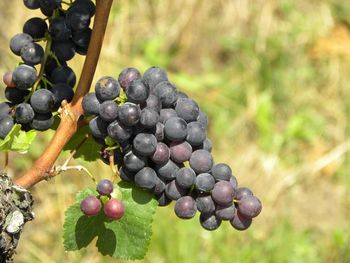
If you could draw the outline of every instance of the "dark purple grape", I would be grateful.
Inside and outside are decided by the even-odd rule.
[[[118,115],[118,106],[114,101],[110,100],[107,100],[100,104],[99,116],[104,120],[107,122],[112,122],[117,119]]]
[[[201,173],[196,177],[195,184],[196,189],[201,192],[209,192],[213,189],[215,184],[215,180],[211,174],[207,173]]]
[[[128,87],[132,80],[141,79],[141,75],[139,71],[135,68],[126,68],[119,74],[118,81],[120,85],[124,90]]]
[[[229,182],[225,181],[218,181],[215,185],[211,193],[213,200],[218,204],[223,206],[227,206],[231,204],[232,204],[234,197],[234,190],[232,186]]]
[[[33,86],[37,78],[37,72],[35,68],[31,66],[23,64],[22,64],[15,69],[13,73],[13,81],[16,85],[16,88],[23,90],[26,90]]]
[[[5,116],[0,119],[0,139],[4,139],[12,129],[14,125],[14,121],[13,118],[8,115],[9,116]]]
[[[251,218],[255,217],[259,215],[262,209],[262,205],[260,201],[257,197],[253,196],[244,196],[246,197],[242,197],[239,202],[238,208],[241,214],[246,217]]]
[[[66,66],[67,64],[66,62],[62,61],[58,61],[55,59],[51,57],[48,57],[45,67],[44,71],[47,77],[50,78],[51,78],[52,72],[58,67],[62,66]],[[60,65],[58,64],[59,62],[60,64]]]
[[[178,97],[176,88],[173,84],[168,81],[164,81],[156,85],[154,90],[156,95],[158,96],[162,104],[162,107],[167,108],[169,108],[173,106],[176,102]]]
[[[211,172],[214,177],[216,180],[220,180],[229,181],[232,175],[232,171],[230,167],[226,164],[222,163],[220,163],[213,166]]]
[[[36,113],[47,113],[51,112],[54,106],[54,96],[52,92],[46,89],[40,89],[35,91],[32,95],[30,99],[30,103],[33,109]]]
[[[66,14],[66,22],[69,27],[74,31],[82,31],[88,28],[90,24],[91,19],[91,15],[90,11],[86,8],[84,8],[80,5],[74,5],[70,8],[69,8]]]
[[[238,187],[238,183],[236,177],[232,175],[233,176],[231,176],[229,181],[233,188],[236,189]]]
[[[63,40],[61,41],[53,41],[52,46],[52,51],[60,61],[68,61],[70,60],[74,57],[75,53],[75,44],[70,40]]]
[[[39,45],[35,43],[29,43],[28,45],[24,46],[21,50],[21,57],[24,62],[29,65],[35,65],[40,64],[44,56],[44,52],[43,48]]]
[[[170,160],[165,164],[157,165],[156,166],[156,171],[159,177],[162,179],[167,181],[172,180],[176,178],[176,172],[180,169],[179,166]]]
[[[161,104],[161,103],[158,97],[152,94],[151,93],[148,97],[144,106],[144,108],[149,108],[154,110],[158,113],[160,112],[162,107]]]
[[[110,180],[106,179],[104,179],[98,182],[96,189],[99,194],[105,196],[109,196],[113,191],[113,184]]]
[[[167,197],[165,193],[166,192],[164,192],[160,194],[155,196],[159,206],[166,206],[170,204],[172,200]]]
[[[100,102],[97,98],[95,93],[89,93],[85,95],[82,102],[82,106],[85,114],[97,115],[99,114],[100,106],[101,103]]]
[[[33,17],[35,18],[30,18],[30,19],[26,21],[23,27],[23,33],[29,34],[33,39],[40,39],[45,37],[45,34],[48,29],[48,27],[44,19],[43,19],[39,17]]]
[[[125,212],[125,207],[122,201],[112,198],[104,205],[104,212],[107,218],[108,217],[109,219],[116,220],[122,218]]]
[[[119,169],[119,173],[122,180],[130,182],[134,181],[134,176],[136,175],[132,172],[128,171],[125,167],[122,167]]]
[[[236,209],[234,205],[233,204],[227,207],[223,206],[217,206],[215,211],[216,217],[222,220],[231,220],[233,219],[235,215],[235,211]]]
[[[130,103],[128,102],[119,107],[118,115],[119,119],[123,124],[127,126],[131,126],[135,125],[139,122],[141,111],[139,106],[133,103]]]
[[[114,140],[118,142],[122,142],[126,141],[131,137],[132,133],[132,129],[129,127],[127,127],[122,124],[117,120],[108,125],[107,131],[109,136]]]
[[[15,104],[18,104],[24,102],[25,98],[29,93],[31,91],[27,90],[19,89],[11,87],[6,87],[5,90],[5,95],[6,99]]]
[[[53,10],[60,7],[62,2],[62,0],[39,0],[40,6],[40,7],[44,8],[48,8]]]
[[[184,142],[172,142],[170,145],[170,157],[173,161],[177,163],[181,163],[185,162],[189,160],[192,154],[192,149],[191,145],[187,142],[186,141]]]
[[[166,71],[158,67],[151,67],[144,72],[143,79],[146,85],[147,84],[149,87],[152,95],[156,86],[158,84],[161,82],[166,81],[168,80]]]
[[[178,184],[180,186],[185,189],[190,188],[194,185],[196,177],[196,175],[194,171],[190,168],[186,167],[183,167],[176,172],[176,181]]]
[[[54,122],[54,119],[51,112],[49,113],[37,113],[35,114],[34,118],[30,124],[30,127],[33,129],[40,131],[45,131],[51,128]]]
[[[161,142],[158,142],[155,151],[151,157],[151,160],[156,164],[160,165],[165,164],[169,161],[170,155],[170,151],[167,145]]]
[[[207,151],[210,152],[212,151],[212,143],[210,139],[206,138],[203,143],[202,145],[202,149]]]
[[[234,192],[234,199],[239,201],[240,200],[244,197],[247,196],[253,196],[253,195],[252,191],[248,188],[244,187],[238,187],[240,188],[236,188]]]
[[[234,218],[230,220],[231,225],[237,230],[243,231],[249,228],[252,222],[252,219],[250,218],[244,217],[236,208]]]
[[[165,191],[166,184],[160,179],[157,176],[157,181],[155,186],[152,190],[155,195],[159,195]]]
[[[155,127],[158,122],[160,118],[159,114],[154,110],[150,108],[145,108],[141,111],[140,118],[140,122],[144,127],[149,128]]]
[[[128,101],[139,104],[145,102],[148,97],[149,93],[149,87],[143,83],[144,82],[140,79],[135,79],[129,83],[128,87],[125,88],[126,96],[127,94]]]
[[[186,138],[187,142],[193,146],[199,146],[203,144],[206,138],[206,131],[204,127],[198,122],[194,121],[195,122],[192,122],[187,125],[188,131],[187,137]]]
[[[210,171],[213,165],[213,160],[212,155],[208,152],[204,150],[197,150],[193,152],[189,161],[191,167],[197,174],[201,173],[205,173]]]
[[[185,139],[187,135],[187,124],[183,119],[176,117],[171,117],[165,122],[164,129],[164,133],[167,138],[172,141],[181,141]]]
[[[28,124],[34,119],[34,115],[35,115],[34,111],[30,104],[26,103],[22,103],[18,105],[17,104],[15,111],[15,116],[16,122],[20,123],[21,124]]]
[[[88,46],[80,46],[76,45],[75,49],[76,53],[77,53],[83,56],[87,55],[88,50]]]
[[[94,118],[89,122],[89,128],[91,133],[94,137],[104,139],[107,135],[107,131],[108,123],[103,120],[98,116]]]
[[[190,196],[183,196],[177,200],[174,208],[175,214],[180,218],[185,219],[189,219],[194,217],[197,211],[196,203],[194,199]]]
[[[35,10],[36,9],[40,8],[40,5],[39,0],[23,0],[25,6],[29,9]]]
[[[72,36],[72,32],[70,28],[67,25],[65,21],[65,18],[61,16],[57,17],[56,17],[51,20],[49,28],[50,35],[52,38],[53,39],[58,41],[67,40]]]
[[[189,98],[187,94],[181,91],[178,91],[178,100],[185,98]]]
[[[204,214],[213,214],[215,211],[215,204],[211,196],[207,194],[202,194],[204,195],[199,195],[196,199],[197,207],[198,211],[199,211]]]
[[[199,110],[199,114],[197,120],[198,122],[202,124],[203,127],[207,128],[208,126],[208,116],[203,111]]]
[[[169,182],[166,186],[165,192],[168,198],[172,200],[177,200],[183,196],[184,196],[187,194],[188,190],[181,187],[177,184],[175,180]]]
[[[175,110],[171,108],[164,108],[166,109],[161,109],[160,112],[160,122],[164,124],[165,124],[166,121],[172,117],[177,117],[177,114]]]
[[[158,122],[156,125],[156,130],[154,134],[158,142],[163,141],[164,139],[164,125],[162,123]]]
[[[136,173],[136,174],[134,179],[137,186],[138,186],[144,189],[151,190],[155,187],[159,179],[158,180],[156,172],[152,169],[153,168],[148,167],[145,167]]]
[[[177,100],[175,109],[178,116],[183,119],[187,122],[190,123],[188,122],[196,121],[199,115],[199,107],[197,103],[193,100],[189,98],[183,98]]]
[[[10,104],[6,102],[2,102],[1,104],[0,102],[0,119],[5,118],[3,117],[8,117],[10,113],[11,109],[9,105]]]
[[[92,29],[88,28],[82,31],[74,32],[73,33],[72,40],[77,46],[78,47],[82,48],[87,50],[90,42],[92,33]],[[83,52],[84,54],[87,52]]]
[[[60,83],[64,83],[69,85],[69,86],[73,88],[75,86],[76,82],[76,76],[73,70],[69,67],[65,65],[55,68],[52,72],[50,78],[54,84]]]
[[[80,207],[81,211],[87,216],[93,216],[97,215],[100,211],[102,207],[101,201],[95,196],[88,196],[81,202]]]
[[[142,133],[138,133],[140,134],[137,134],[133,141],[133,146],[136,152],[143,156],[149,156],[153,155],[156,150],[157,146],[157,141],[154,135],[152,134]]]
[[[146,164],[146,160],[144,158],[137,155],[131,151],[127,153],[126,153],[123,159],[125,167],[130,171],[133,172],[137,172],[144,168]]]
[[[216,229],[220,226],[222,221],[215,216],[215,214],[207,214],[201,213],[200,218],[200,223],[203,228],[207,230],[212,231]]]
[[[113,100],[119,96],[120,92],[120,88],[119,84],[113,77],[105,76],[98,80],[98,81],[95,86],[95,92],[98,99],[102,101],[111,100]]]
[[[86,10],[89,11],[91,17],[95,15],[96,7],[94,3],[90,0],[75,0],[74,5],[74,6],[78,6],[78,7]]]
[[[63,83],[59,83],[57,84],[56,84],[52,87],[51,92],[53,93],[54,97],[55,104],[55,108],[59,108],[64,100],[68,102],[71,102],[74,96],[74,92],[72,88],[68,85]]]
[[[19,33],[12,37],[10,41],[10,48],[12,52],[16,55],[20,56],[21,51],[23,47],[31,43],[33,43],[33,38],[28,34],[23,33]]]
[[[52,17],[53,16],[54,8],[52,8],[44,6],[40,6],[40,10],[42,13],[44,15],[48,17]],[[40,1],[42,0],[38,0]]]

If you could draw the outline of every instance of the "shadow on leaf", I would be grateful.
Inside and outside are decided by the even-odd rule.
[[[98,248],[101,254],[113,256],[117,247],[117,240],[115,234],[112,230],[105,228],[103,233],[102,231],[98,236],[98,239],[96,243],[96,245]]]
[[[97,219],[99,217],[93,217],[81,216],[78,220],[76,224],[75,231],[75,237],[78,249],[79,248],[80,249],[89,245],[93,239],[97,236],[97,231],[96,231],[98,227],[97,224],[98,224]]]
[[[149,203],[152,199],[152,194],[149,192],[129,183],[125,182],[121,182],[118,184],[120,188],[125,189],[131,190],[131,194],[133,201],[139,204],[143,205]]]

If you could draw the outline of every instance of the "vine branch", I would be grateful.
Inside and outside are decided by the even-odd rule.
[[[78,129],[78,120],[83,113],[82,102],[84,95],[88,93],[93,79],[100,54],[111,7],[114,0],[96,0],[96,11],[92,34],[86,58],[83,67],[80,79],[72,102],[64,106],[61,115],[61,121],[51,141],[47,147],[31,168],[30,170],[16,180],[15,183],[25,188],[29,188],[53,175],[50,175],[50,170],[54,163],[65,146]]]

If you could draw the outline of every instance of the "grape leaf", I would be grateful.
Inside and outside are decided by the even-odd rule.
[[[22,130],[21,129],[21,125],[16,123],[10,132],[4,139],[0,140],[0,151],[16,151],[20,153],[26,153],[28,150],[31,144],[34,140],[36,136],[37,132],[33,130],[26,132]]]
[[[104,255],[108,255],[116,259],[132,260],[141,259],[144,257],[149,245],[152,233],[152,224],[154,215],[157,205],[157,201],[153,199],[151,194],[136,187],[128,183],[122,182],[115,186],[122,193],[122,200],[125,206],[125,214],[119,221],[112,221],[107,218],[102,211],[96,216],[92,217],[88,217],[83,214],[80,209],[80,203],[86,196],[98,194],[94,189],[87,189],[78,193],[76,197],[76,203],[67,209],[65,213],[64,234],[63,233],[64,242],[64,246],[67,251],[71,251],[78,250],[85,247],[97,237],[96,245],[100,253]]]
[[[95,141],[91,136],[87,137],[89,133],[89,129],[88,125],[83,127],[78,129],[78,130],[64,148],[65,151],[70,151],[76,149],[81,143],[84,139],[85,138],[87,138],[85,142],[81,145],[74,156],[74,158],[78,158],[83,159],[86,161],[94,161],[100,158],[100,154],[99,152],[101,148],[101,146],[97,143]]]

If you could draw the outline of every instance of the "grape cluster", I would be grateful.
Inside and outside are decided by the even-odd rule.
[[[107,218],[114,220],[118,220],[123,217],[125,210],[124,204],[119,200],[111,197],[113,190],[113,183],[107,179],[102,179],[97,185],[96,189],[99,194],[98,196],[91,195],[87,197],[81,202],[80,207],[82,212],[87,216],[95,216],[100,213],[103,205],[103,211]],[[107,197],[107,200],[101,197]]]
[[[74,95],[74,87],[76,83],[76,76],[73,70],[67,65],[67,61],[71,60],[76,53],[86,55],[92,31],[89,27],[91,19],[95,13],[95,4],[90,0],[76,0],[68,5],[68,9],[64,9],[62,0],[23,0],[26,7],[30,9],[40,9],[46,18],[37,17],[31,18],[25,22],[22,33],[17,34],[10,39],[10,49],[16,55],[21,57],[22,61],[14,70],[4,74],[3,79],[6,86],[5,96],[8,101],[0,104],[0,139],[5,138],[16,122],[21,124],[23,130],[34,129],[40,131],[48,130],[54,122],[52,113],[58,110],[64,100],[70,102]],[[39,42],[46,42],[45,52],[43,46]],[[40,72],[36,67],[40,65]]]
[[[215,164],[211,153],[212,145],[207,136],[208,118],[195,101],[179,90],[168,79],[167,73],[159,67],[151,67],[142,76],[136,68],[127,68],[122,71],[117,80],[110,76],[103,77],[95,84],[95,92],[87,94],[84,98],[82,105],[86,116],[92,116],[89,123],[90,132],[97,142],[102,144],[101,159],[108,164],[111,159],[118,165],[120,177],[126,181],[133,182],[138,186],[153,193],[160,206],[167,206],[172,200],[176,201],[175,212],[178,217],[186,219],[193,218],[198,210],[200,214],[200,223],[206,230],[213,230],[219,227],[223,220],[229,220],[234,228],[241,230],[248,229],[254,217],[260,213],[262,207],[260,202],[248,188],[238,188],[236,179],[232,174],[231,168],[226,164],[221,163]]]

